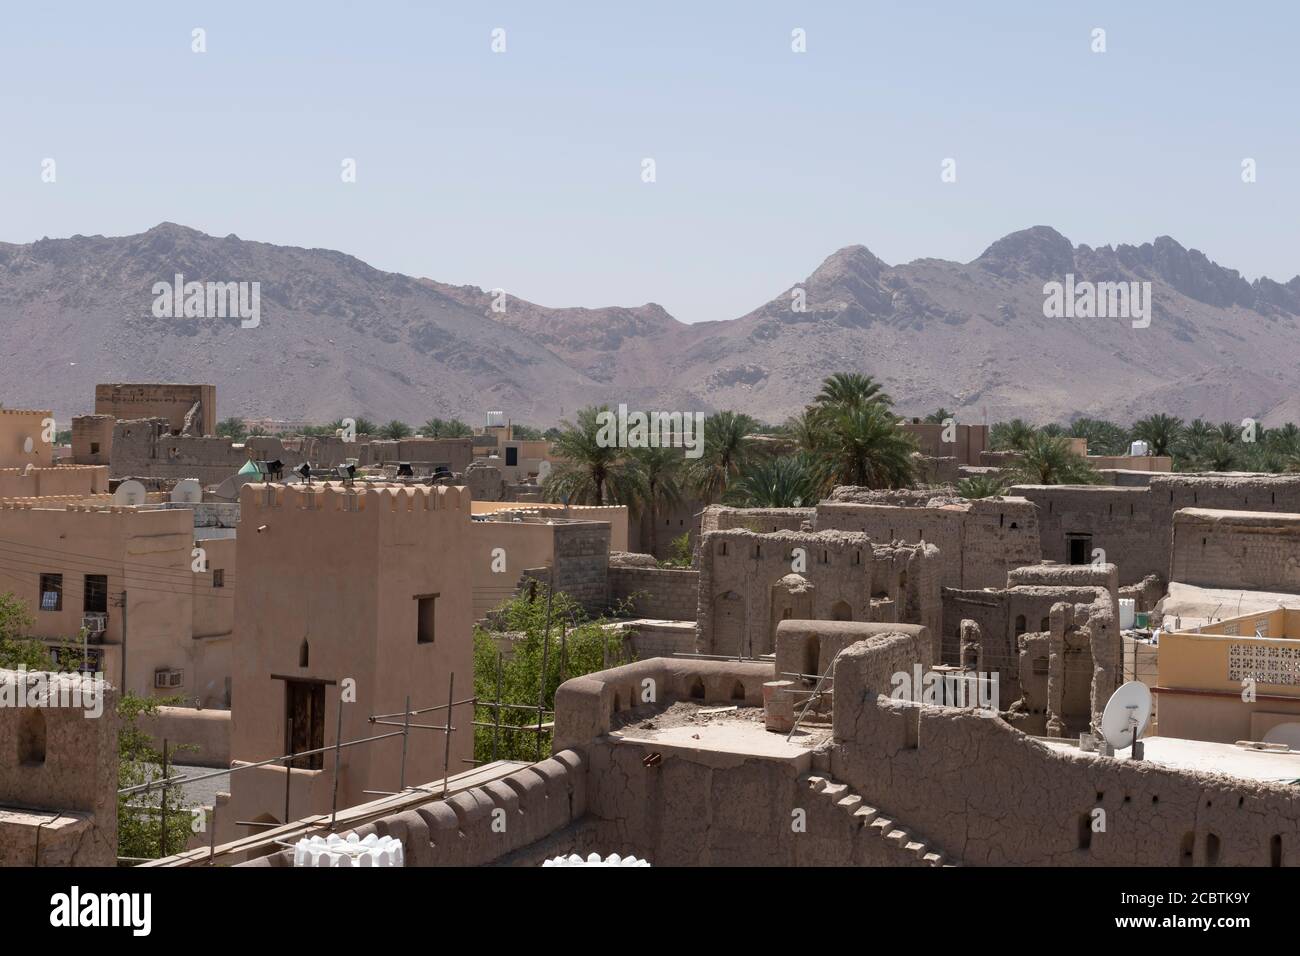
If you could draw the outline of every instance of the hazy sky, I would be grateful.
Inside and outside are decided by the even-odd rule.
[[[685,322],[736,317],[770,299],[843,245],[862,243],[891,264],[927,256],[967,261],[1010,230],[1048,223],[1079,244],[1141,243],[1164,233],[1247,275],[1286,279],[1300,272],[1300,137],[1294,3],[839,2],[359,3],[95,3],[8,4],[0,40],[0,241],[139,232],[167,219],[219,235],[343,250],[380,268],[487,287],[551,306],[659,303]],[[956,159],[957,182],[941,183],[941,162]],[[356,159],[357,182],[341,182],[343,159]],[[190,50],[195,27],[206,30],[207,53]],[[1257,183],[1242,183],[1241,162],[1257,162]],[[806,30],[807,53],[791,52],[795,28]],[[505,29],[506,53],[491,52],[493,29]],[[40,181],[45,158],[56,160],[56,182]],[[641,181],[644,158],[655,160],[656,182]],[[1106,53],[1091,52],[1097,27],[1105,29]]]

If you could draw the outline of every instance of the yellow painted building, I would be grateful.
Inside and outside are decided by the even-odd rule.
[[[1163,633],[1159,638],[1157,688],[1161,736],[1224,742],[1243,740],[1290,743],[1293,748],[1300,749],[1300,608],[1280,608],[1267,612],[1244,615],[1209,624],[1191,631]]]

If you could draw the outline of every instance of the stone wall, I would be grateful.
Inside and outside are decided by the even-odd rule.
[[[1186,508],[1175,513],[1171,578],[1182,583],[1210,587],[1298,593],[1300,589],[1300,514],[1211,510],[1203,508]]]
[[[116,865],[118,760],[117,691],[104,681],[79,676],[0,670],[0,808],[0,866],[112,866]]]
[[[1176,866],[1181,865],[1269,865],[1271,860],[1294,860],[1300,841],[1300,823],[1291,786],[1280,783],[1259,783],[1050,747],[1013,729],[999,718],[976,712],[889,700],[891,674],[907,662],[896,641],[855,645],[843,654],[838,666],[831,771],[875,805],[908,807],[908,822],[972,865]],[[1093,810],[1106,811],[1105,832],[1092,831]]]
[[[1031,501],[1037,506],[1042,558],[1062,563],[1070,563],[1070,539],[1078,539],[1086,561],[1091,559],[1091,549],[1104,549],[1106,561],[1118,565],[1120,585],[1135,585],[1153,573],[1163,580],[1177,580],[1170,577],[1174,512],[1186,508],[1257,512],[1300,513],[1300,475],[1151,475],[1144,486],[1017,486],[1010,491]]]
[[[1009,569],[1038,562],[1041,557],[1036,509],[1028,501],[1010,497],[984,499],[973,501],[936,495],[932,492],[879,492],[863,489],[844,487],[835,489],[830,498],[817,504],[815,529],[863,532],[877,542],[922,541],[938,546],[942,571],[941,586],[974,588],[1004,585]]]

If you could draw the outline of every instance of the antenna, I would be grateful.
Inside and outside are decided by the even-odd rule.
[[[145,503],[147,493],[143,484],[132,479],[121,482],[113,495],[114,506],[137,506]]]
[[[1151,692],[1144,683],[1135,680],[1125,683],[1113,693],[1105,707],[1101,722],[1102,738],[1116,750],[1131,746],[1130,759],[1141,759],[1137,740],[1148,724],[1151,710]]]
[[[199,480],[193,478],[179,480],[171,492],[170,501],[176,504],[193,504],[201,502],[203,493]]]

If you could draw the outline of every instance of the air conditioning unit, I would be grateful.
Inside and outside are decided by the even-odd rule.
[[[88,640],[95,641],[102,639],[107,627],[107,613],[90,613],[83,616],[82,629],[86,631]]]
[[[154,678],[154,689],[172,689],[184,686],[184,671],[180,669],[161,669],[155,671]]]

